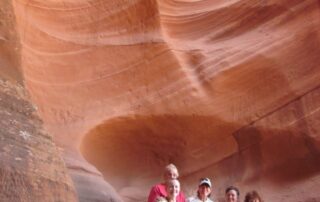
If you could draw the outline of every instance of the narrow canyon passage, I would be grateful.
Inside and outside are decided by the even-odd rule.
[[[319,201],[320,165],[320,126],[320,5],[318,0],[233,0],[229,1],[213,0],[190,1],[184,0],[70,0],[50,1],[28,0],[5,0],[6,5],[12,7],[11,14],[0,8],[0,16],[4,13],[5,19],[0,21],[0,77],[21,82],[29,93],[31,102],[60,151],[73,183],[79,201],[132,202],[145,201],[151,185],[161,181],[162,167],[171,162],[177,165],[181,173],[182,188],[187,196],[194,194],[199,177],[210,176],[214,183],[214,198],[222,202],[225,187],[231,184],[239,186],[243,194],[252,189],[257,189],[267,201]]]

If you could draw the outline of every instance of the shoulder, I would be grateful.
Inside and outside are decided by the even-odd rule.
[[[190,202],[197,202],[197,200],[198,202],[197,197],[193,196],[191,197],[190,197],[185,201]]]
[[[165,185],[160,183],[161,184],[157,184],[155,185],[150,189],[155,190],[161,190],[165,189]]]
[[[185,198],[185,196],[183,192],[184,191],[180,191],[180,194],[179,192],[178,197],[183,198]]]
[[[151,189],[150,194],[160,196],[166,196],[166,192],[165,185],[163,184],[156,184],[158,185],[154,185]]]
[[[155,202],[155,201],[157,197],[166,196],[166,193],[164,192],[165,190],[162,186],[161,184],[156,184],[158,185],[154,185],[151,189],[148,197],[148,202]]]

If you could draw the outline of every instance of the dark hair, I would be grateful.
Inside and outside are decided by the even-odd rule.
[[[240,192],[238,188],[234,186],[230,186],[226,188],[225,194],[226,194],[230,191],[232,190],[236,191],[238,198],[240,196]]]
[[[262,200],[259,194],[254,190],[250,192],[249,192],[246,194],[244,202],[251,202],[249,201],[253,199],[257,199],[260,201],[258,202],[262,202]]]

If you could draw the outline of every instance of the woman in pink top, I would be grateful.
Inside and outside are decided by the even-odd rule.
[[[177,196],[179,195],[180,191],[180,184],[178,180],[174,179],[168,182],[166,187],[167,197],[166,198],[162,197],[158,197],[156,198],[156,202],[177,202]]]
[[[148,201],[149,202],[155,202],[158,197],[167,197],[166,185],[169,181],[177,179],[179,175],[176,166],[172,164],[170,164],[165,167],[164,178],[165,183],[156,184],[158,185],[153,186],[149,194]],[[176,197],[176,202],[185,202],[185,197],[181,190],[178,195]]]

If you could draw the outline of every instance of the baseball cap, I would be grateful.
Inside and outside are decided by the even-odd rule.
[[[208,178],[202,178],[200,181],[199,186],[206,184],[207,185],[210,187],[212,186],[211,183],[210,179]]]

